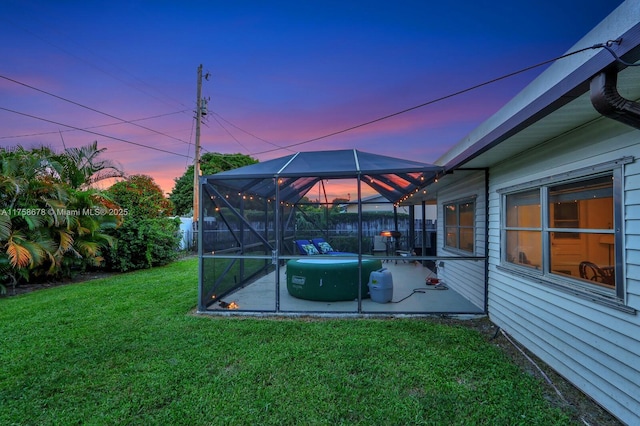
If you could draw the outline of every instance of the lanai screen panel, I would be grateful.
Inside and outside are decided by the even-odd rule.
[[[397,203],[435,178],[443,169],[433,165],[361,152],[356,150],[302,152],[201,178],[201,232],[200,293],[199,309],[209,309],[226,295],[276,272],[273,287],[274,301],[263,310],[279,310],[279,283],[280,270],[291,258],[299,255],[291,250],[293,241],[302,235],[295,223],[296,204],[319,182],[327,180],[353,179],[373,188],[391,203]],[[362,225],[360,217],[353,227],[355,241],[362,241]],[[370,249],[368,243],[360,253],[353,253],[356,258]],[[357,246],[341,241],[351,252]]]
[[[271,199],[238,190],[238,185],[226,185],[222,182],[210,183],[204,178],[201,183],[201,240],[202,262],[201,304],[209,308],[230,292],[272,272],[275,268],[272,257],[275,249],[276,228],[275,203]],[[263,182],[263,186],[268,186],[267,182]]]

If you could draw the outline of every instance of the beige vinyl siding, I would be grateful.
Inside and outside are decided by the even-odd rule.
[[[560,293],[510,278],[501,283],[492,283],[490,306],[491,319],[548,364],[586,393],[597,396],[600,403],[614,412],[627,411],[627,420],[638,415],[629,408],[638,406],[638,382],[640,375],[637,369],[640,346],[636,332],[637,326],[630,315],[616,311],[612,312],[603,306],[589,307],[580,300],[566,298]]]
[[[626,277],[628,304],[640,309],[640,159],[637,159],[635,163],[627,165],[625,175],[625,208],[624,217],[626,238],[625,243]]]
[[[438,187],[438,227],[437,238],[438,256],[485,256],[486,187],[484,171],[471,172],[465,172],[464,179],[446,186]],[[484,309],[485,303],[485,261],[455,260],[444,260],[444,267],[439,269],[438,273],[447,285],[468,299],[479,308]],[[458,250],[451,250],[445,246],[445,238],[443,206],[448,203],[473,198],[475,205],[474,220],[475,224],[474,241],[474,253],[469,253]],[[446,194],[444,198],[439,194]]]
[[[501,198],[497,191],[501,188],[541,179],[624,157],[637,155],[640,151],[637,131],[610,120],[600,119],[588,126],[542,145],[538,148],[490,169],[489,222],[489,284],[488,311],[493,322],[502,328],[544,361],[626,423],[640,425],[640,415],[636,409],[640,404],[640,315],[619,310],[531,279],[500,267],[500,230]],[[640,310],[640,160],[624,165],[624,242],[626,305]]]

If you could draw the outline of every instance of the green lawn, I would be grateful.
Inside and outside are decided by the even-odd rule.
[[[571,424],[569,415],[551,407],[543,396],[541,384],[509,362],[503,354],[472,329],[441,324],[427,319],[325,319],[321,320],[202,317],[191,314],[197,299],[197,259],[188,259],[160,268],[0,299],[0,425],[138,424],[143,425],[324,425],[347,424],[376,425],[546,425]]]

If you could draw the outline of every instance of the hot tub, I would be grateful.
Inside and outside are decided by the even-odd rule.
[[[330,259],[326,258],[320,259],[306,258],[287,261],[287,290],[291,296],[302,299],[320,301],[350,301],[358,298],[358,259],[342,259],[338,256]],[[382,268],[381,259],[363,258],[361,274],[361,293],[363,298],[369,297],[368,291],[368,284],[370,273]]]

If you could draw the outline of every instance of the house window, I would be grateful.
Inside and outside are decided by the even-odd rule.
[[[535,189],[517,193],[506,195],[506,245],[507,261],[531,268],[539,269],[542,257],[541,214],[540,193],[540,189]]]
[[[574,201],[559,201],[553,205],[553,216],[552,223],[555,228],[579,228],[579,210],[580,204]],[[565,238],[579,238],[578,234],[569,232],[568,233],[560,232],[556,232],[554,237],[558,239]]]
[[[591,176],[583,176],[561,181],[550,180],[533,188],[524,188],[503,194],[504,218],[502,227],[503,243],[503,260],[506,266],[513,265],[536,276],[548,278],[554,282],[623,298],[621,274],[622,266],[616,266],[616,248],[621,246],[621,235],[615,231],[620,228],[617,217],[621,217],[622,195],[621,185],[615,185],[616,180],[621,181],[621,168]]]
[[[454,202],[444,205],[445,232],[446,230],[445,247],[450,248],[457,249],[472,253],[474,252],[475,219],[475,203],[472,199],[459,202]]]

